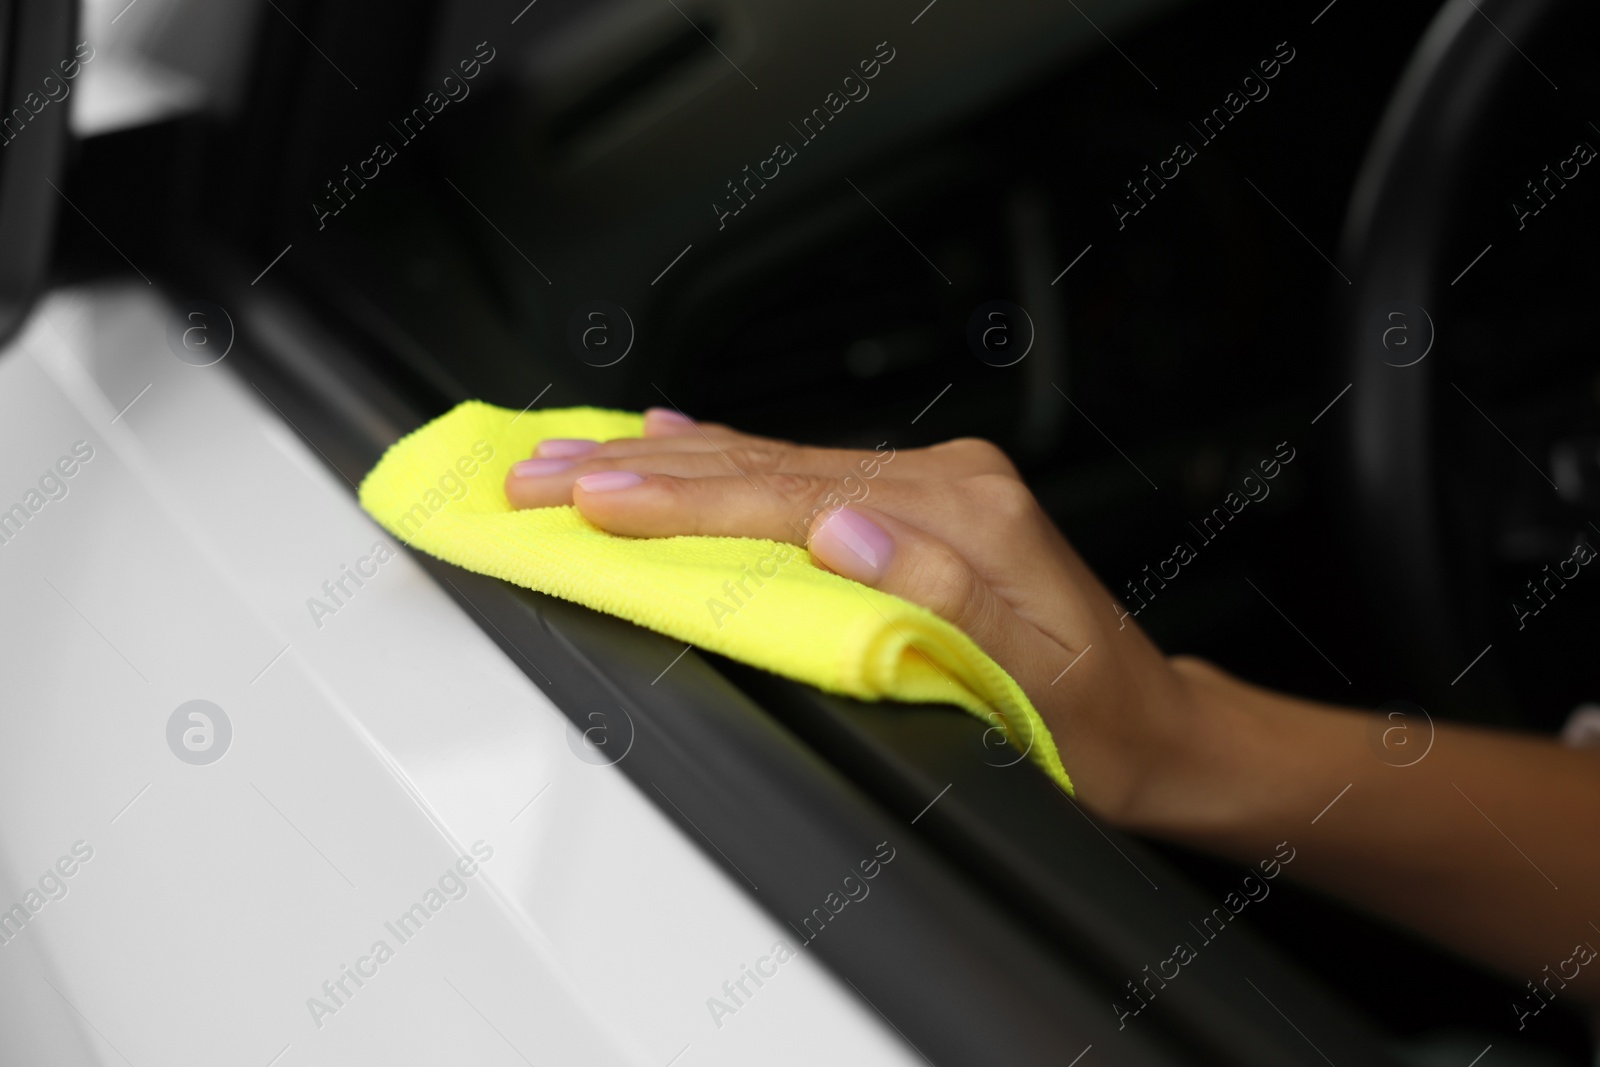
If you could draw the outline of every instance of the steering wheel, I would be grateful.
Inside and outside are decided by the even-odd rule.
[[[1482,156],[1484,132],[1512,77],[1523,76],[1532,60],[1519,50],[1548,28],[1561,6],[1556,0],[1446,0],[1419,42],[1386,109],[1355,184],[1342,238],[1341,255],[1351,282],[1339,302],[1340,385],[1350,383],[1339,418],[1343,425],[1344,497],[1377,633],[1404,672],[1407,684],[1427,699],[1465,703],[1451,679],[1471,678],[1472,701],[1487,717],[1510,721],[1510,688],[1494,656],[1464,671],[1485,646],[1509,640],[1505,630],[1513,615],[1491,595],[1490,552],[1485,528],[1454,522],[1465,489],[1483,496],[1487,483],[1466,470],[1443,430],[1460,404],[1464,419],[1477,419],[1461,402],[1483,403],[1457,386],[1459,322],[1443,321],[1443,309],[1464,299],[1457,283],[1472,277],[1453,256],[1462,190]]]

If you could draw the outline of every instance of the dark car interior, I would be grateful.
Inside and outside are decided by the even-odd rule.
[[[226,97],[160,122],[71,142],[39,219],[57,213],[48,285],[128,278],[132,261],[173,299],[226,307],[241,335],[232,364],[352,484],[399,435],[469,397],[505,406],[669,406],[746,430],[810,443],[907,448],[978,435],[1006,448],[1055,522],[1164,650],[1204,656],[1254,682],[1332,702],[1553,732],[1593,691],[1595,583],[1572,582],[1532,620],[1531,578],[1600,520],[1600,380],[1594,360],[1596,178],[1583,174],[1600,141],[1595,11],[1556,0],[1206,4],[1140,0],[863,5],[542,0],[274,0],[240,14],[243,62]],[[1461,1063],[1492,1043],[1491,1064],[1591,1063],[1589,1022],[1563,1002],[1522,1031],[1508,1007],[1522,986],[1285,878],[1197,963],[1205,979],[1175,984],[1122,1027],[1112,1005],[1242,877],[1237,865],[1111,830],[956,708],[854,703],[697,651],[652,685],[675,643],[619,620],[428,560],[428,567],[575,722],[599,694],[627,709],[635,747],[621,771],[678,799],[666,812],[772,914],[795,927],[843,869],[884,839],[900,849],[891,907],[815,937],[816,952],[932,1063],[1106,1062],[1164,1064]],[[1267,494],[1221,531],[1197,526],[1261,459],[1294,454]],[[1024,357],[1000,358],[977,337],[997,306]],[[1175,580],[1141,584],[1186,538],[1201,549]]]

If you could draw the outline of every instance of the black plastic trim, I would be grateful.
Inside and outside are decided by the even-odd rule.
[[[1272,948],[1243,921],[1206,941],[1189,923],[1204,921],[1223,901],[1207,897],[1168,861],[1134,838],[1101,824],[1012,747],[995,748],[989,727],[963,711],[948,706],[871,704],[823,692],[720,657],[711,657],[719,669],[889,811],[911,821],[940,854],[1002,902],[1011,917],[1052,941],[1056,955],[1095,975],[1129,1009],[1137,1005],[1124,983],[1142,980],[1183,941],[1197,949],[1197,960],[1181,969],[1182,979],[1163,984],[1148,1009],[1129,1021],[1129,1027],[1155,1027],[1173,1035],[1199,1056],[1236,1066],[1319,1062],[1300,1035],[1284,1026],[1260,990],[1337,1062],[1390,1063],[1371,1027]]]

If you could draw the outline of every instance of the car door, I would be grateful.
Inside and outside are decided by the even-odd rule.
[[[388,444],[468,390],[535,403],[630,395],[653,367],[562,350],[573,315],[598,302],[608,329],[646,329],[638,357],[664,356],[673,310],[648,294],[676,265],[685,286],[707,282],[682,248],[741,223],[729,199],[716,212],[688,197],[722,158],[666,169],[725,121],[758,126],[730,94],[742,55],[770,53],[826,24],[757,5],[678,15],[565,7],[492,13],[505,50],[470,29],[486,7],[414,4],[378,22],[356,4],[270,5],[247,35],[245,97],[234,109],[107,134],[82,146],[85,168],[120,160],[136,187],[167,188],[144,218],[120,214],[112,229],[144,235],[123,248],[72,202],[75,170],[48,197],[6,168],[0,226],[59,201],[105,242],[98,259],[46,278],[44,230],[17,244],[16,328],[0,361],[3,550],[9,730],[3,782],[1,1026],[20,1062],[301,1062],[875,1063],[1386,1063],[1367,1027],[1243,927],[1207,937],[1184,981],[1149,983],[1195,923],[1220,931],[1216,902],[1141,843],[1103,828],[1025,763],[996,753],[981,724],[947,708],[872,708],[778,681],[597,613],[447,567],[398,546],[357,509],[352,486]],[[455,182],[417,190],[419,138],[435,135],[446,154],[474,139],[490,163],[523,149],[560,154],[536,205],[519,208],[500,168],[464,181],[446,218],[417,206]],[[970,20],[976,101],[1018,72],[1090,45],[1084,31],[1030,6],[990,33]],[[562,291],[502,232],[524,284],[506,290],[453,256],[507,215],[548,237]],[[937,77],[923,66],[921,91],[873,122],[892,126],[937,118]],[[719,272],[790,247],[754,224]],[[899,74],[870,32],[835,58]],[[31,155],[34,179],[63,162],[61,125]],[[408,276],[447,310],[433,319],[395,294]],[[346,136],[396,121],[391,158]],[[654,117],[684,140],[639,147],[636,128]],[[871,159],[871,138],[856,134],[837,160]],[[813,43],[784,75],[809,87]],[[517,107],[524,79],[544,88],[533,113]],[[58,13],[47,54],[73,54]]]

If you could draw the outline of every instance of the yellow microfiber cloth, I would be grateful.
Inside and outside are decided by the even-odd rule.
[[[861,699],[951,703],[968,710],[1014,743],[1070,793],[1072,788],[1051,735],[1021,687],[963,632],[926,609],[817,567],[803,548],[766,540],[729,537],[630,538],[599,530],[571,506],[516,510],[502,489],[507,470],[547,438],[612,439],[642,435],[642,415],[587,407],[518,412],[468,400],[392,445],[358,490],[361,504],[381,525],[410,546],[470,570],[586,605],[730,658],[830,691]]]

